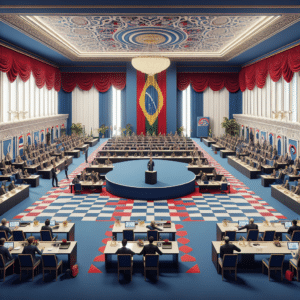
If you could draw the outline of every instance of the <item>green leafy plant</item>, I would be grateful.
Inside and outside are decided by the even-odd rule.
[[[73,123],[71,127],[71,128],[72,133],[75,133],[79,135],[83,133],[83,127],[81,123]]]
[[[131,124],[127,123],[129,124],[126,124],[125,131],[126,129],[126,134],[131,135],[132,131],[132,127]]]
[[[238,135],[239,134],[240,126],[236,121],[235,119],[230,119],[230,121],[227,117],[223,117],[224,121],[221,124],[223,129],[224,128],[225,128],[225,132],[226,134],[230,134],[232,136]]]
[[[181,134],[184,130],[184,127],[182,126],[178,128],[177,131],[180,136]]]
[[[105,133],[109,128],[109,127],[104,125],[103,123],[100,128],[98,130],[99,133],[102,133],[103,136]]]

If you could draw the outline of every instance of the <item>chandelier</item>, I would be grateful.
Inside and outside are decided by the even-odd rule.
[[[162,43],[162,36],[157,34],[145,34],[139,37],[139,42],[145,45],[144,51],[148,54],[150,51],[150,55],[143,55],[133,58],[131,62],[133,67],[137,70],[147,75],[152,76],[161,72],[167,69],[170,65],[170,59],[161,55],[151,54],[158,50],[157,44]]]

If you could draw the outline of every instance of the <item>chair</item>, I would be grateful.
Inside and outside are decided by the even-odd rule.
[[[59,267],[62,274],[62,266],[63,268],[62,260],[58,262],[57,259],[56,255],[52,254],[44,254],[46,255],[42,255],[43,276],[43,282],[44,280],[44,276],[45,270],[47,270],[51,272],[52,270],[56,271],[56,280],[57,282],[58,271]]]
[[[273,241],[275,239],[276,231],[272,230],[270,231],[265,231],[263,235],[260,239],[262,240],[260,241]]]
[[[10,261],[9,260],[6,264],[3,257],[1,253],[0,255],[0,271],[3,272],[3,283],[5,280],[6,270],[12,265],[13,265],[15,260],[14,259]]]
[[[144,278],[146,281],[146,271],[149,270],[156,270],[157,272],[157,281],[159,278],[159,255],[157,254],[146,254],[144,258]]]
[[[13,240],[16,241],[25,241],[26,238],[24,232],[21,230],[14,230],[12,231],[13,235]]]
[[[225,270],[229,270],[231,272],[232,270],[235,271],[235,280],[237,280],[237,267],[238,255],[236,254],[224,254],[223,259],[221,258],[218,259],[218,265],[221,267],[222,271],[222,281],[223,279]]]
[[[258,239],[259,234],[259,230],[257,229],[250,229],[247,234],[247,241],[257,241]]]
[[[287,235],[286,234],[286,239],[290,241],[300,241],[300,230],[295,230],[295,232],[294,230],[291,238]]]
[[[283,264],[285,255],[283,254],[272,254],[269,259],[265,259],[265,257],[262,261],[262,273],[264,273],[264,266],[268,268],[268,275],[270,281],[270,271],[272,270],[276,270],[274,271],[280,270],[281,272],[281,282],[283,279]]]
[[[0,239],[3,238],[5,238],[6,241],[12,240],[12,235],[9,239],[7,236],[7,232],[6,231],[2,231],[1,229],[0,234]]]
[[[75,194],[81,194],[82,188],[81,184],[80,183],[76,183],[74,186],[74,190]]]
[[[156,230],[150,230],[148,231],[147,232],[147,239],[148,241],[151,236],[154,238],[154,241],[158,241],[158,231]]]
[[[220,190],[221,192],[225,192],[223,191],[227,190],[227,183],[221,183]]]
[[[225,235],[223,236],[228,236],[230,241],[236,241],[236,231],[225,231]]]
[[[297,281],[299,281],[299,275],[300,263],[300,259],[298,256],[298,259],[293,258],[289,260],[289,269],[292,270],[293,270],[293,268],[295,269],[297,277]]]
[[[118,257],[118,280],[119,282],[119,277],[120,271],[124,271],[128,270],[130,271],[131,279],[129,280],[132,280],[133,264],[133,259],[131,255],[129,254],[118,254],[117,259]]]
[[[126,239],[128,241],[132,241],[136,240],[134,238],[134,231],[132,230],[123,230],[123,239]]]
[[[32,271],[32,281],[34,278],[34,272],[36,268],[39,272],[39,266],[41,261],[40,259],[38,260],[34,263],[33,259],[31,254],[20,254],[18,255],[20,267],[20,281],[22,277],[22,271],[25,270],[28,272],[28,271]]]
[[[42,230],[41,229],[40,234],[41,241],[53,241],[55,240],[54,236],[53,238],[50,230]]]

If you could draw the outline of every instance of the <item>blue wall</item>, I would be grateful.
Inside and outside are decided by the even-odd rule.
[[[243,113],[242,100],[242,93],[239,89],[239,91],[235,93],[229,93],[229,119],[231,119],[233,118],[233,114],[241,114]]]
[[[167,70],[166,78],[167,82],[167,133],[171,132],[174,133],[177,129],[177,98],[176,100],[177,94],[177,76],[176,63],[171,63],[171,65]]]
[[[67,122],[66,134],[71,134],[71,128],[70,130],[72,123],[72,93],[68,93],[64,91],[61,89],[58,94],[58,114],[69,114],[69,115]]]
[[[136,71],[132,66],[130,62],[127,63],[126,76],[126,122],[124,123],[128,124],[128,123],[132,125],[132,128],[135,133],[136,131],[136,103],[137,99],[136,78]]]

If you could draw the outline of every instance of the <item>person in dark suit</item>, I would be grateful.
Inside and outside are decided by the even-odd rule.
[[[129,254],[134,255],[135,253],[130,249],[126,247],[127,244],[127,240],[125,239],[123,239],[122,242],[123,247],[118,249],[116,252],[116,254]]]
[[[33,259],[33,263],[35,264],[41,258],[37,258],[35,255],[36,253],[40,255],[42,255],[42,253],[37,247],[37,246],[32,245],[33,242],[35,238],[32,236],[28,238],[28,245],[24,247],[22,254],[31,254]]]
[[[230,240],[228,236],[224,236],[225,244],[220,247],[220,258],[223,259],[224,254],[233,254],[233,251],[241,252],[241,249],[232,244],[229,243]]]
[[[52,228],[50,226],[50,221],[48,218],[45,222],[45,225],[41,227],[41,230],[47,230],[51,232],[51,236],[54,237],[53,234]],[[56,236],[55,239],[57,238]]]
[[[154,167],[154,164],[155,166],[153,159],[152,161],[152,157],[151,155],[149,161],[147,165],[148,169],[148,171],[153,171]]]
[[[245,229],[246,227],[247,231],[247,232],[251,229],[258,229],[258,225],[254,223],[254,219],[252,217],[249,221],[249,224],[246,225],[238,229],[239,230]]]
[[[0,189],[0,196],[1,196],[6,194],[5,186],[3,183]]]
[[[6,226],[7,222],[7,221],[4,217],[1,222],[0,231],[5,231],[7,235],[8,239],[9,237],[12,233],[9,227]]]
[[[69,179],[68,174],[68,165],[66,160],[65,159],[64,167],[66,178]]]
[[[87,146],[85,153],[85,160],[87,164],[88,162],[88,148]]]
[[[13,180],[9,185],[8,187],[8,191],[12,191],[15,187],[16,189],[15,183]]]
[[[297,220],[293,220],[292,223],[293,225],[288,229],[288,233],[291,237],[292,236],[294,231],[296,230],[300,230],[300,227],[298,226],[297,225]]]
[[[147,254],[154,254],[159,253],[157,254],[162,255],[162,253],[158,247],[154,245],[153,246],[154,237],[150,236],[149,239],[149,244],[144,246],[140,254],[138,255],[143,255],[145,256]]]
[[[13,260],[12,255],[11,257],[10,251],[14,249],[12,247],[8,249],[4,246],[5,240],[5,238],[1,238],[0,241],[0,253],[3,257],[4,258],[4,262],[5,264]]]
[[[54,188],[54,180],[56,183],[56,187],[58,187],[58,181],[56,172],[57,172],[56,164],[54,162],[53,164],[53,168],[51,169],[52,179],[52,185]]]
[[[74,185],[80,182],[78,177],[77,176],[73,179],[72,184],[74,184]]]

